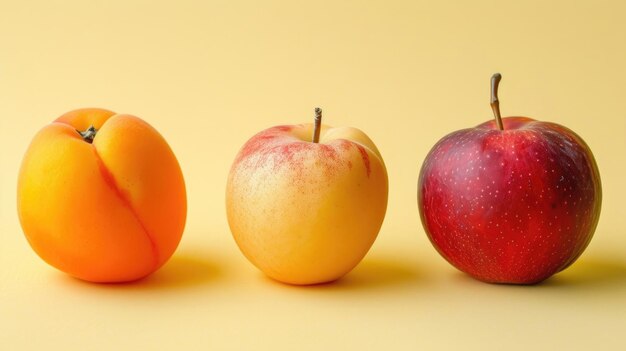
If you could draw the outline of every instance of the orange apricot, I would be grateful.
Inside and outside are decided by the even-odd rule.
[[[165,140],[154,128],[139,118],[102,109],[79,109],[63,115],[37,133],[24,156],[18,178],[18,213],[24,233],[34,251],[49,264],[75,277],[92,282],[121,282],[137,280],[150,274],[162,266],[173,254],[182,236],[186,218],[186,191],[183,176],[177,159]]]

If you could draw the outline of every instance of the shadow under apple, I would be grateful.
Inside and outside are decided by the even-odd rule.
[[[615,254],[605,253],[596,253],[590,252],[582,255],[579,259],[566,269],[541,282],[534,284],[524,284],[490,283],[481,281],[463,272],[456,270],[453,274],[456,281],[462,284],[475,284],[495,287],[517,289],[556,289],[560,290],[569,289],[572,291],[591,290],[598,290],[613,291],[626,290],[626,260]]]
[[[610,255],[590,255],[582,255],[573,265],[540,284],[540,286],[553,287],[587,287],[592,288],[596,287],[626,289],[626,260],[617,258]]]
[[[311,285],[300,286],[283,284],[275,281],[278,284],[294,288],[308,290],[335,290],[346,291],[394,288],[418,284],[422,275],[417,268],[418,264],[404,261],[394,258],[382,256],[367,257],[356,267],[350,272],[343,277],[335,281],[326,283]],[[272,280],[270,277],[265,279]]]

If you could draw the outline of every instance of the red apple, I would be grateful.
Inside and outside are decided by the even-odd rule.
[[[601,185],[599,173],[593,154],[582,138],[566,127],[554,123],[537,121],[524,117],[500,118],[497,90],[500,74],[492,76],[492,107],[496,118],[472,128],[456,131],[444,137],[431,150],[422,166],[418,186],[418,203],[423,226],[433,245],[444,258],[458,269],[482,281],[496,283],[529,284],[537,283],[568,267],[580,256],[591,240],[599,219],[601,204]]]

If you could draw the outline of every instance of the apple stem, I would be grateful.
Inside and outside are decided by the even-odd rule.
[[[502,120],[499,106],[498,91],[499,84],[502,77],[500,73],[495,73],[491,78],[491,100],[490,104],[492,108],[495,117],[496,123],[499,129],[500,130],[504,130],[503,124]]]
[[[84,131],[76,130],[78,132],[85,142],[92,143],[97,133],[97,130],[92,124],[88,129]]]
[[[322,109],[318,107],[319,108],[315,108],[315,118],[314,122],[313,139],[313,143],[317,143],[319,142],[322,113]]]

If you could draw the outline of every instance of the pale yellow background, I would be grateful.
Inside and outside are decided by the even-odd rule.
[[[3,350],[34,349],[295,349],[625,349],[626,343],[626,216],[624,212],[626,152],[626,8],[623,1],[168,1],[2,1],[0,5],[0,121],[1,125],[0,346]],[[517,114],[560,123],[578,132],[592,147],[601,171],[604,193],[602,217],[591,246],[574,266],[539,286],[523,287],[490,285],[471,280],[447,264],[433,249],[421,228],[416,202],[416,183],[420,165],[433,143],[451,131],[475,125],[492,117],[488,102],[490,74],[502,71],[501,102],[503,115]],[[187,181],[189,205],[187,228],[179,248],[169,264],[149,279],[130,285],[91,285],[68,277],[43,263],[28,246],[17,220],[15,200],[17,171],[22,156],[36,131],[67,110],[94,105],[140,116],[162,132],[179,158]],[[358,126],[369,134],[383,154],[391,178],[388,213],[378,239],[360,266],[336,284],[304,288],[285,286],[263,277],[239,252],[229,232],[224,211],[224,188],[229,167],[240,146],[255,133],[272,125],[309,122],[314,106],[324,107],[326,124]]]

